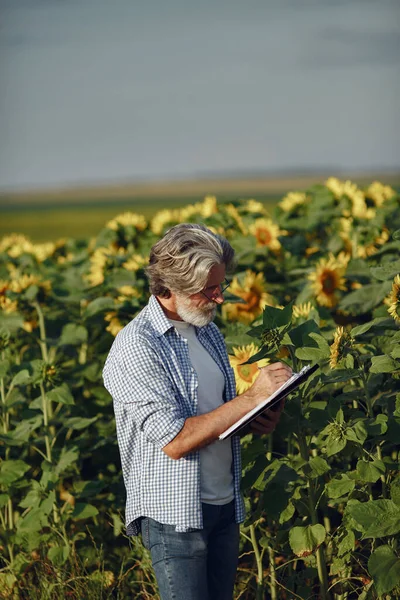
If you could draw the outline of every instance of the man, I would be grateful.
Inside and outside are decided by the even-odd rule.
[[[226,287],[226,272],[232,268],[235,253],[227,240],[196,224],[181,224],[172,228],[152,247],[147,272],[152,295],[147,306],[117,335],[106,362],[103,373],[105,385],[113,397],[123,474],[127,494],[126,517],[128,535],[142,534],[143,543],[150,551],[162,600],[227,600],[232,598],[238,556],[239,524],[244,518],[244,506],[240,491],[241,462],[239,436],[219,442],[218,436],[292,376],[290,368],[280,362],[262,368],[256,381],[247,392],[236,397],[234,377],[221,333],[213,322],[218,304],[224,301],[223,292]],[[279,410],[265,412],[254,425],[255,432],[271,433],[281,415]]]

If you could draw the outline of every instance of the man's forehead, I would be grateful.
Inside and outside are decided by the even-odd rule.
[[[226,273],[226,268],[224,263],[222,263],[212,267],[209,273],[207,281],[207,287],[214,285],[219,285],[225,279]]]

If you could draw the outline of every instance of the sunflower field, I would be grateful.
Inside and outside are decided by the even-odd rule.
[[[169,227],[180,222],[199,222],[225,236],[236,250],[237,265],[216,322],[224,334],[240,394],[257,378],[257,366],[281,359],[297,371],[307,364],[319,364],[313,376],[286,400],[284,413],[274,435],[242,437],[243,485],[248,517],[241,529],[241,553],[235,593],[236,600],[293,599],[370,600],[400,598],[400,257],[400,196],[391,188],[376,181],[364,189],[333,177],[303,192],[289,192],[269,214],[262,203],[251,199],[218,205],[215,196],[177,210],[161,210],[149,221],[137,213],[122,213],[107,223],[95,238],[86,240],[65,239],[37,245],[18,233],[0,239],[0,392],[1,396],[0,521],[0,598],[58,599],[158,598],[148,555],[138,540],[125,537],[123,520],[125,499],[111,398],[102,384],[101,370],[115,335],[146,305],[149,296],[145,272],[150,248]]]

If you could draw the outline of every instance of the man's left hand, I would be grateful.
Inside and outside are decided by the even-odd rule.
[[[250,432],[260,434],[269,434],[273,432],[276,426],[279,421],[281,414],[284,408],[284,400],[281,401],[274,410],[268,409],[260,415],[251,423],[250,428]]]

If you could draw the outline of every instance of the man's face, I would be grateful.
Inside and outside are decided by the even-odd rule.
[[[202,291],[188,297],[180,294],[176,294],[176,311],[182,320],[196,326],[201,327],[207,325],[214,320],[216,313],[218,304],[222,304],[224,300],[221,290],[221,285],[225,279],[225,264],[214,265],[210,271],[206,285]]]

